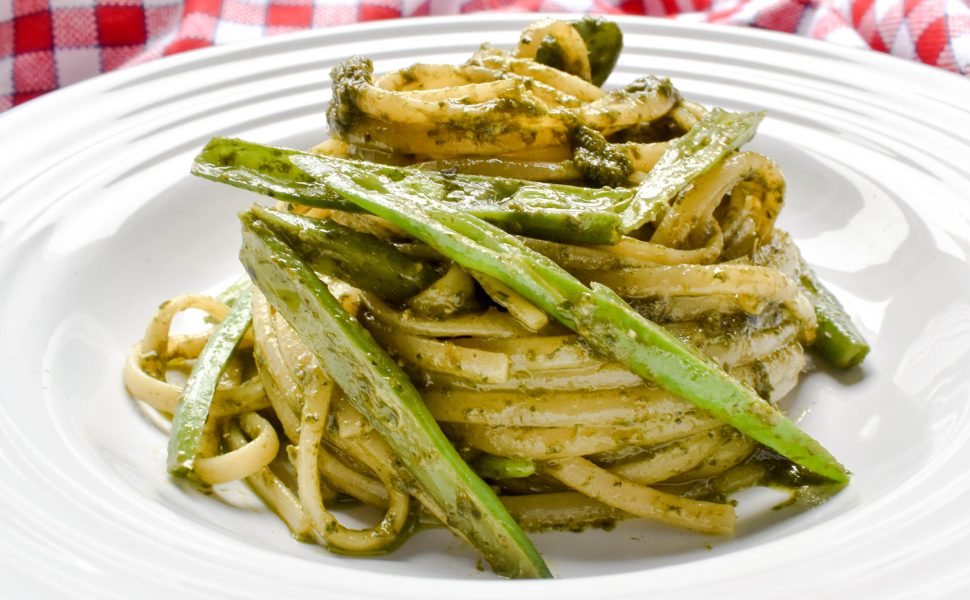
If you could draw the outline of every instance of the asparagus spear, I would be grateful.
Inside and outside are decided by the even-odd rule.
[[[820,282],[805,261],[800,259],[800,269],[799,282],[803,292],[808,296],[814,306],[818,324],[814,346],[833,366],[842,369],[847,369],[862,363],[871,348],[867,343],[835,296]]]
[[[531,250],[518,239],[472,215],[451,212],[393,183],[383,182],[373,175],[365,188],[339,172],[325,176],[327,184],[349,201],[374,214],[386,219],[467,269],[482,272],[502,282],[579,334],[600,354],[620,361],[633,372],[684,398],[804,468],[838,482],[848,481],[847,472],[818,442],[800,430],[777,409],[725,373],[715,364],[662,328],[642,317],[612,291],[602,286],[588,288],[549,259]]]
[[[356,231],[333,221],[310,218],[254,205],[252,212],[297,251],[304,260],[318,272],[343,280],[357,287],[373,293],[386,301],[401,302],[425,289],[442,275],[424,263],[411,258],[395,249],[392,245],[372,235]]]
[[[631,199],[634,191],[626,189],[595,189],[510,179],[468,175],[433,173],[412,168],[387,166],[275,148],[227,138],[213,138],[194,161],[192,172],[201,177],[257,192],[278,199],[317,207],[354,211],[360,211],[321,182],[322,174],[340,172],[359,182],[363,175],[374,173],[393,181],[398,181],[458,210],[467,211],[514,233],[569,243],[614,244],[620,239],[620,218],[616,208]],[[294,161],[298,156],[303,167],[297,166]]]
[[[623,233],[629,233],[656,219],[677,193],[724,158],[729,153],[751,140],[765,113],[736,113],[714,108],[686,134],[669,142],[662,156],[638,187],[634,196],[621,214]]]
[[[531,543],[491,490],[462,460],[440,429],[407,376],[357,321],[347,313],[311,269],[281,239],[251,214],[244,214],[241,260],[254,281],[270,302],[294,327],[307,345],[327,367],[329,372],[355,408],[363,414],[392,450],[402,464],[402,482],[417,482],[447,525],[479,549],[497,573],[510,577],[550,577],[549,570]]]
[[[216,328],[210,336],[194,365],[175,410],[168,446],[168,469],[171,474],[181,477],[191,476],[203,431],[217,386],[228,362],[251,322],[251,286],[247,286],[237,296],[228,315]]]

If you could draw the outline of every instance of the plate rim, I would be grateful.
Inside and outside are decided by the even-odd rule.
[[[378,31],[398,29],[415,24],[411,18],[349,25],[336,28],[297,32],[228,46],[212,47],[169,57],[150,63],[109,73],[56,91],[14,108],[0,116],[0,135],[11,118],[28,119],[32,113],[50,110],[46,107],[69,101],[72,97],[93,94],[132,78],[141,77],[151,73],[180,67],[202,61],[212,60],[255,48],[264,48],[291,43],[295,40],[323,38],[360,31]],[[811,49],[824,48],[837,54],[848,52],[865,64],[872,60],[904,69],[914,69],[922,74],[936,73],[955,78],[970,92],[970,80],[938,68],[867,50],[848,48],[782,33],[721,25],[700,24],[649,18],[652,24],[673,31],[682,29],[701,30],[716,28],[732,37],[751,37],[773,41],[777,38]],[[569,579],[568,584],[578,589],[594,591],[608,579],[614,581],[624,578],[635,578],[642,575],[638,572],[585,577],[581,580]],[[445,581],[451,585],[486,587],[485,594],[492,593],[496,585],[508,585],[502,582],[480,581]],[[443,24],[468,20],[479,15],[452,16],[420,18],[423,24],[432,19]],[[516,15],[497,15],[496,21],[518,23],[534,20],[535,15]],[[387,578],[388,583],[400,580],[396,575],[374,574],[377,578]],[[628,19],[643,22],[644,17],[627,17],[617,19],[621,24]],[[0,245],[0,259],[8,251],[6,245]],[[517,585],[530,586],[531,582],[516,582]],[[349,573],[358,569],[347,569]],[[0,209],[4,200],[0,199]]]

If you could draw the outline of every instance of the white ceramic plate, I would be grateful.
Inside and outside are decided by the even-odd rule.
[[[808,259],[842,299],[875,347],[864,368],[841,374],[818,372],[807,375],[793,398],[793,416],[856,473],[851,486],[831,502],[807,513],[770,510],[777,498],[759,491],[742,496],[739,536],[730,540],[710,539],[640,523],[625,524],[614,531],[539,535],[535,539],[560,581],[506,582],[476,568],[476,556],[444,532],[421,533],[392,556],[363,560],[335,557],[316,547],[296,543],[244,488],[229,486],[215,499],[175,484],[164,475],[164,435],[123,391],[120,373],[123,358],[159,302],[182,291],[214,290],[238,274],[236,212],[256,197],[189,177],[190,159],[211,135],[222,134],[306,148],[324,136],[329,67],[352,53],[369,55],[381,72],[418,61],[459,62],[484,40],[511,45],[528,16],[482,17],[387,22],[266,40],[260,43],[192,53],[95,79],[34,101],[0,118],[0,423],[0,596],[42,598],[244,598],[427,597],[504,598],[676,597],[683,598],[956,597],[970,586],[970,476],[966,464],[970,454],[970,111],[970,81],[893,58],[768,33],[640,19],[622,19],[627,47],[611,83],[623,83],[645,72],[669,75],[686,96],[708,104],[769,113],[753,146],[782,164],[791,190],[779,224],[793,233]]]

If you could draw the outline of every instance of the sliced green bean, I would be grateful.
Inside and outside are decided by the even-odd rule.
[[[472,215],[452,212],[395,184],[379,181],[375,175],[365,188],[342,174],[334,173],[326,176],[327,183],[348,200],[396,225],[464,267],[496,278],[579,334],[601,355],[617,359],[633,372],[680,396],[807,469],[836,481],[845,481],[849,478],[843,467],[815,440],[799,429],[778,410],[748,387],[738,383],[712,362],[659,326],[642,317],[612,291],[602,286],[587,287],[547,258],[531,250],[518,239]]]
[[[837,368],[846,369],[861,364],[869,352],[870,347],[836,297],[820,282],[815,274],[802,259],[800,265],[799,284],[814,306],[818,325],[814,346],[825,359]]]
[[[550,577],[549,570],[531,543],[492,491],[467,465],[441,431],[406,374],[363,327],[347,312],[313,271],[291,248],[251,214],[244,214],[241,260],[256,284],[270,303],[289,321],[304,342],[319,359],[353,405],[386,442],[400,463],[396,468],[403,484],[416,494],[425,496],[448,526],[478,549],[500,575],[525,578]]]
[[[386,301],[401,302],[422,291],[434,282],[441,274],[426,263],[411,258],[395,249],[393,245],[369,234],[356,231],[333,221],[308,217],[274,210],[256,205],[250,210],[271,229],[286,240],[316,271],[342,280],[354,286],[371,292]]]
[[[194,161],[192,171],[195,175],[260,193],[281,200],[317,207],[359,212],[359,208],[343,199],[322,180],[326,174],[339,172],[360,183],[373,174],[392,181],[400,182],[457,210],[470,212],[513,233],[572,243],[613,244],[620,240],[618,207],[629,201],[633,194],[631,189],[596,189],[494,177],[428,172],[420,169],[388,166],[270,147],[227,138],[213,138]],[[297,157],[302,167],[294,164]]]
[[[475,458],[471,463],[474,470],[484,478],[501,480],[506,479],[515,479],[529,477],[536,472],[535,462],[531,460],[498,456],[486,453]]]
[[[214,395],[220,379],[232,355],[252,321],[251,294],[253,289],[249,286],[240,292],[228,315],[213,331],[196,361],[176,406],[168,446],[168,469],[171,474],[180,477],[190,477],[198,454],[198,449]]]
[[[662,156],[640,184],[633,198],[621,214],[623,233],[629,233],[656,219],[666,209],[672,198],[694,180],[722,160],[731,152],[752,139],[765,113],[734,113],[716,108],[711,111],[687,133],[670,141]]]

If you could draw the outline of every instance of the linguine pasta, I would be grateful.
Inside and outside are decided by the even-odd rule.
[[[299,203],[289,198],[275,205],[281,212],[331,222],[369,236],[425,268],[421,290],[391,299],[324,271],[325,280],[340,303],[407,372],[434,419],[464,459],[490,485],[515,520],[526,530],[577,529],[637,517],[709,534],[732,535],[736,518],[726,496],[739,488],[769,481],[784,460],[689,401],[592,350],[585,340],[496,278],[458,265],[381,218],[355,211]],[[327,112],[333,136],[311,149],[317,154],[415,168],[423,172],[613,187],[617,195],[643,184],[660,161],[672,161],[670,146],[710,115],[709,109],[683,98],[667,79],[646,78],[614,91],[599,87],[604,59],[590,48],[604,42],[565,21],[545,20],[529,26],[511,52],[485,45],[462,65],[419,64],[374,78],[367,60],[354,57],[334,70],[334,98]],[[731,151],[678,190],[651,219],[610,243],[574,243],[546,235],[524,236],[525,243],[587,284],[597,282],[616,292],[641,315],[656,322],[774,405],[795,387],[817,333],[816,300],[805,291],[803,264],[790,237],[774,226],[784,200],[785,181],[776,163],[756,152]],[[232,354],[213,397],[191,474],[204,485],[244,479],[301,540],[317,542],[340,553],[369,554],[390,551],[408,536],[417,520],[451,522],[420,485],[401,476],[397,457],[286,318],[257,288],[252,294],[252,325]],[[174,414],[183,388],[169,379],[172,371],[189,369],[205,345],[209,331],[181,337],[169,332],[175,314],[197,308],[219,323],[237,299],[231,289],[221,297],[182,295],[163,303],[124,365],[124,380],[133,397],[166,414]],[[350,499],[377,508],[381,515],[370,528],[344,527],[332,510]],[[389,408],[381,418],[393,423],[399,417]]]

